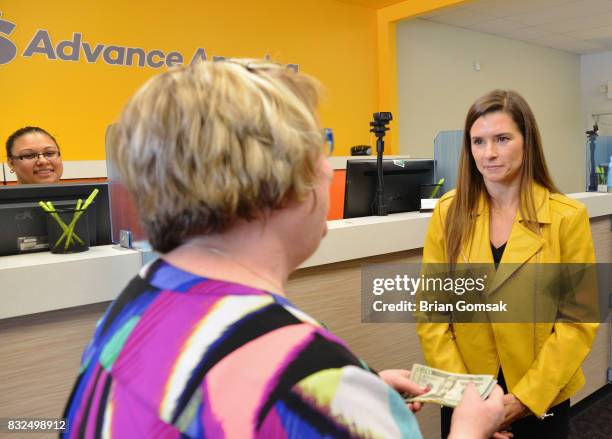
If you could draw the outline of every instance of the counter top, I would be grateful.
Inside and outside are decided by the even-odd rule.
[[[431,213],[408,212],[380,217],[366,217],[328,221],[328,235],[322,242],[319,249],[299,268],[303,268],[401,251],[422,248],[428,225]],[[583,192],[567,195],[584,203],[591,218],[612,214],[612,193]]]
[[[44,252],[0,257],[0,293],[2,301],[0,308],[0,319],[113,300],[138,271],[142,264],[142,256],[138,251],[126,249],[112,245],[92,247],[86,252],[70,254],[55,254]]]
[[[110,245],[94,247],[83,253],[59,255],[46,252],[0,257],[0,279],[2,302],[0,309],[0,319],[112,300],[142,266],[143,256],[137,251]],[[304,268],[401,251],[422,248],[431,213],[408,212],[380,217],[368,217],[328,221],[328,233],[318,249],[300,268]],[[586,205],[590,218],[612,214],[612,193],[576,193],[569,196],[582,202]]]
[[[93,246],[87,251],[78,253],[64,254],[54,254],[50,252],[40,252],[0,257],[0,270],[20,268],[27,266],[41,266],[74,262],[81,262],[104,258],[131,255],[138,255],[137,251],[124,248],[114,245]]]
[[[583,203],[586,207],[590,218],[612,214],[612,193],[584,192],[579,193],[569,194],[567,196]]]
[[[423,247],[424,239],[432,213],[407,212],[378,217],[366,217],[328,221],[328,233],[315,253],[299,267],[303,268],[395,252]]]

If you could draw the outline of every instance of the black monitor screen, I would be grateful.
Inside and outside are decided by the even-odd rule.
[[[48,250],[46,215],[37,202],[42,201],[51,201],[56,209],[76,206],[78,199],[85,200],[95,188],[99,189],[99,193],[85,212],[87,219],[91,246],[111,244],[111,226],[107,183],[73,183],[75,184],[33,185],[20,185],[0,187],[0,256]]]
[[[433,184],[434,174],[434,161],[430,159],[383,159],[384,198],[388,214],[420,210],[420,195],[421,185]],[[347,160],[344,208],[344,218],[371,216],[374,212],[374,201],[377,184],[377,168],[376,159],[369,159],[365,160]]]

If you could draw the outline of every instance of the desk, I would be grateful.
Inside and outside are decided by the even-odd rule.
[[[70,254],[55,254],[44,252],[0,257],[0,277],[2,288],[2,305],[0,309],[0,319],[67,308],[113,300],[126,284],[138,271],[141,266],[142,257],[138,251],[126,249],[112,245],[92,247],[86,252]]]
[[[89,252],[72,255],[56,255],[41,253],[0,258],[0,279],[4,301],[0,315],[6,317],[0,323],[0,416],[41,416],[54,417],[60,414],[76,375],[83,347],[90,338],[96,321],[112,299],[138,270],[141,264],[140,253],[104,246],[91,248]],[[328,234],[315,254],[304,263],[290,278],[286,293],[291,301],[329,326],[332,331],[347,341],[351,348],[374,368],[409,367],[414,362],[424,362],[413,324],[362,324],[360,304],[361,267],[365,264],[388,262],[419,262],[430,214],[405,213],[386,216],[330,221]],[[585,194],[571,195],[587,205],[591,221],[598,262],[612,262],[612,236],[610,216],[612,212],[612,194]],[[588,385],[572,401],[579,400],[604,385],[609,351],[609,327],[602,327],[590,355],[584,365]],[[424,437],[438,438],[438,408],[428,405],[419,416]]]

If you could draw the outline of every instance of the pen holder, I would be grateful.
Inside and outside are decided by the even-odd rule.
[[[597,192],[600,192],[607,193],[608,191],[607,177],[608,177],[606,172],[596,172],[596,179],[598,183],[597,188]]]
[[[432,184],[424,184],[420,185],[420,212],[429,212],[433,211],[438,200],[441,195],[441,190],[442,184],[438,183]]]
[[[86,211],[78,211],[74,208],[57,209],[53,212],[47,212],[47,227],[49,248],[52,253],[61,254],[82,252],[89,250],[89,232]]]

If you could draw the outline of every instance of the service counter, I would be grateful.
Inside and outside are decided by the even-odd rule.
[[[55,417],[60,415],[76,375],[83,347],[90,338],[96,322],[111,301],[142,265],[142,257],[139,252],[114,246],[100,246],[80,254],[68,255],[55,255],[48,253],[0,257],[0,284],[2,288],[2,303],[0,313],[0,417]],[[287,290],[290,300],[325,324],[375,369],[394,368],[407,368],[423,359],[413,324],[361,324],[361,268],[368,263],[420,262],[424,239],[431,214],[412,213],[329,221],[329,232],[316,253],[291,276]],[[612,194],[581,193],[570,195],[586,204],[589,213],[598,262],[612,262]],[[609,325],[602,325],[591,353],[584,366],[588,384],[572,402],[580,400],[605,384],[610,347]],[[429,405],[419,415],[424,436],[430,438],[439,437],[439,409]]]

